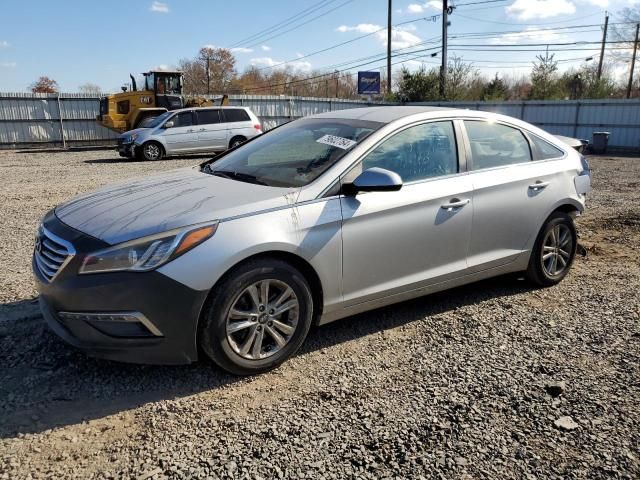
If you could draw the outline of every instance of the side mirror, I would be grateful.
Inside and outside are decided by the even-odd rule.
[[[164,127],[165,129],[174,127],[174,122],[172,121],[167,121],[164,125]]]
[[[401,189],[403,184],[401,177],[397,173],[378,167],[373,167],[362,172],[351,184],[345,185],[348,193],[355,194],[359,192],[373,192],[396,191]]]

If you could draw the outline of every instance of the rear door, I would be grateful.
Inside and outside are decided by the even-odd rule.
[[[229,143],[235,137],[240,136],[249,139],[257,133],[253,126],[253,122],[247,112],[241,108],[226,108],[221,110],[228,129],[228,135]]]
[[[222,121],[220,109],[204,109],[196,111],[197,119],[198,150],[207,151],[222,151],[227,148],[228,138],[227,126]]]
[[[470,177],[473,187],[474,214],[468,260],[470,271],[495,267],[509,263],[524,253],[531,237],[536,235],[544,215],[549,212],[558,196],[557,189],[561,188],[553,164],[543,160],[535,161],[539,154],[529,135],[511,125],[481,120],[464,120],[465,129],[471,154],[469,159]],[[550,145],[561,158],[564,153]]]
[[[168,119],[166,123],[172,122],[173,126],[169,128],[165,128],[161,134],[165,139],[167,153],[178,152],[183,152],[188,150],[192,150],[196,148],[198,139],[195,131],[193,115],[192,111],[180,112]]]

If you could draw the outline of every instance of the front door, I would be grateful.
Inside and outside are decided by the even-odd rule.
[[[361,172],[372,167],[381,167],[398,173],[403,180],[403,187],[397,192],[372,192],[343,197],[341,201],[343,218],[343,293],[346,306],[407,291],[462,275],[466,268],[466,258],[472,219],[472,187],[467,175],[460,173],[454,127],[452,121],[437,121],[408,127],[385,140],[366,156],[344,179],[347,184]]]
[[[178,113],[166,121],[174,124],[169,128],[165,128],[163,134],[167,148],[167,153],[180,152],[194,149],[197,145],[197,132],[196,134],[193,118],[193,113],[190,111]]]

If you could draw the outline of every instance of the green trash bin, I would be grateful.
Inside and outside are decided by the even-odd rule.
[[[598,154],[602,154],[606,153],[608,145],[608,140],[611,132],[601,132],[593,132],[592,152]]]

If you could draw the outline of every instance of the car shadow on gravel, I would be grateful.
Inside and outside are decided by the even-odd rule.
[[[49,331],[41,317],[12,322],[12,327],[0,331],[0,438],[13,438],[21,434],[36,433],[58,427],[77,424],[125,412],[150,402],[175,399],[234,384],[252,381],[225,373],[207,361],[185,366],[148,366],[125,364],[92,358],[69,346]],[[434,294],[344,319],[312,330],[299,356],[346,342],[485,300],[520,294],[530,290],[528,284],[517,280],[512,276],[505,276]]]

